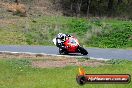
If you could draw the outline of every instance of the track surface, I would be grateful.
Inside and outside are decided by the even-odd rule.
[[[115,49],[110,49],[94,48],[87,48],[87,51],[90,53],[86,56],[83,57],[87,57],[100,58],[107,59],[125,59],[132,60],[132,50]],[[47,54],[58,55],[58,48],[54,46],[20,46],[12,45],[8,45],[4,46],[6,45],[1,45],[0,48],[0,52],[8,51],[13,52],[20,52],[27,53],[25,52],[36,53],[43,53]],[[69,55],[72,56],[79,56],[81,55],[77,55],[73,54],[75,55]]]

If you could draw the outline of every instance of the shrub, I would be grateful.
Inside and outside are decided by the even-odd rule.
[[[129,47],[127,46],[131,47],[132,43],[131,45],[132,40],[130,39],[129,39],[132,34],[132,25],[128,24],[117,24],[119,25],[114,25],[112,26],[112,30],[109,31],[109,33],[105,32],[103,32],[103,34],[101,36],[93,37],[90,43],[91,43],[92,46],[100,47],[109,48],[118,48]]]
[[[26,11],[26,6],[24,4],[20,4],[12,3],[13,4],[9,3],[2,3],[2,6],[5,8],[9,11],[13,13],[14,15],[27,16]]]
[[[89,28],[90,27],[87,22],[88,21],[86,21],[83,19],[72,19],[72,21],[67,24],[69,25],[67,25],[69,28],[69,32],[71,33],[75,33],[80,36],[85,34]]]

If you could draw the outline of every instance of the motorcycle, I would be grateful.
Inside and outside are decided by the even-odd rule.
[[[76,53],[80,53],[84,55],[87,55],[88,54],[87,50],[80,46],[80,45],[77,38],[76,38],[72,36],[73,37],[67,37],[65,42],[63,44],[63,49],[62,47],[60,48],[59,46],[59,54],[63,54]],[[54,38],[53,41],[56,46],[56,38]]]

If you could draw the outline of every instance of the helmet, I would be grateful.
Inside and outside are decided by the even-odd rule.
[[[61,38],[63,34],[61,33],[60,33],[56,35],[58,36],[56,37]]]

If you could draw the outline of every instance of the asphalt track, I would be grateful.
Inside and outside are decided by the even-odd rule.
[[[87,48],[87,51],[90,53],[87,55],[82,57],[98,58],[103,59],[125,59],[132,60],[132,50],[116,49],[110,49],[94,48]],[[44,54],[55,55],[59,55],[58,50],[58,48],[54,46],[28,46],[24,45],[26,46],[12,45],[1,45],[0,48],[0,52],[11,52],[26,53],[37,53]],[[73,54],[71,55],[67,55],[70,56],[82,56],[79,54]]]

